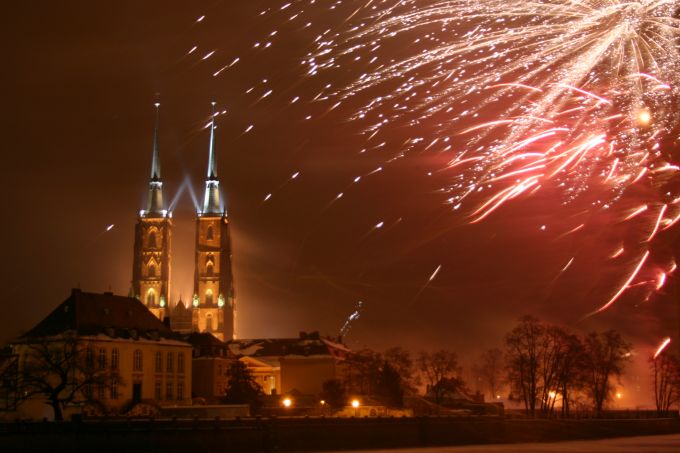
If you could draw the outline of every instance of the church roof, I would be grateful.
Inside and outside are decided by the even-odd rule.
[[[314,356],[326,356],[341,359],[345,357],[349,350],[345,347],[320,336],[318,332],[313,332],[309,333],[301,332],[298,338],[242,339],[230,341],[228,344],[232,353],[239,357],[245,356],[254,357],[280,357],[301,356],[305,357]]]
[[[135,339],[142,338],[156,340],[161,338],[170,339],[177,339],[176,335],[162,322],[151,313],[140,301],[134,298],[113,295],[113,293],[106,293],[100,294],[83,292],[78,289],[73,289],[70,296],[45,318],[20,339],[29,340],[33,338],[56,336],[74,330],[79,336],[92,336],[101,334],[114,338]]]

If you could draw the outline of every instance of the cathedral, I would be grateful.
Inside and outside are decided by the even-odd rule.
[[[194,277],[193,294],[189,307],[180,301],[171,308],[169,302],[171,277],[172,239],[172,213],[165,207],[163,199],[163,186],[158,139],[159,119],[159,104],[155,103],[155,122],[148,196],[145,209],[140,210],[135,231],[131,294],[144,303],[149,310],[161,320],[169,319],[172,329],[181,332],[209,332],[224,342],[236,338],[235,326],[236,302],[231,261],[231,250],[228,215],[221,198],[217,168],[215,142],[214,105],[213,101],[213,114],[211,118],[207,168],[204,197],[196,218]]]

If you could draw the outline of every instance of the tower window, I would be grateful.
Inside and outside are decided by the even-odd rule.
[[[206,267],[206,275],[209,276],[213,276],[214,274],[214,268],[212,263],[209,263]]]
[[[213,303],[213,294],[212,290],[208,289],[206,292],[205,297],[205,304],[208,305],[212,305]]]
[[[151,277],[156,277],[156,267],[154,264],[150,264],[148,268],[148,276]]]
[[[155,293],[153,289],[149,289],[147,293],[146,300],[146,302],[147,306],[151,306],[155,305]]]
[[[213,227],[211,226],[209,226],[206,233],[206,239],[209,240],[213,240],[214,238],[214,234]]]
[[[206,317],[206,332],[212,332],[213,330],[212,315],[210,314],[209,313]]]
[[[149,233],[148,240],[148,247],[151,248],[157,248],[157,238],[156,233],[157,232],[153,231]]]

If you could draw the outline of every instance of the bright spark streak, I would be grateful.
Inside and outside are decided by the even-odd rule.
[[[113,224],[111,224],[107,226],[106,230],[107,232],[112,230],[113,229],[115,225]]]
[[[643,205],[624,218],[624,222],[625,221],[629,220],[644,212],[648,209],[648,206],[647,205]]]
[[[439,265],[434,271],[429,278],[428,282],[430,282],[434,280],[441,269],[442,267],[442,265]]]
[[[664,214],[665,214],[667,207],[668,206],[664,204],[661,209],[658,216],[653,228],[653,229],[646,241],[647,242],[651,241],[652,239],[656,234],[659,228],[662,219]]]
[[[658,347],[656,351],[653,356],[653,359],[656,359],[665,349],[671,342],[671,338],[670,337],[666,337],[661,343]]]
[[[641,259],[635,268],[626,281],[609,301],[597,310],[591,314],[601,313],[611,306],[623,293],[627,289],[630,284],[635,278],[644,264],[648,257],[650,253],[649,251],[646,251]]]

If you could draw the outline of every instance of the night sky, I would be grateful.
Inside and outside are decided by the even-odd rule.
[[[5,44],[2,189],[4,194],[1,340],[8,340],[30,328],[67,297],[72,286],[95,292],[128,293],[132,270],[133,233],[137,214],[144,204],[150,168],[154,101],[161,101],[160,145],[165,202],[174,202],[172,300],[191,300],[195,211],[191,191],[201,200],[207,159],[210,101],[228,113],[217,117],[218,168],[231,222],[240,338],[294,336],[301,330],[336,335],[359,300],[365,309],[345,340],[352,348],[402,346],[413,350],[443,348],[455,349],[467,362],[483,349],[497,345],[519,316],[529,313],[578,331],[615,328],[633,341],[641,356],[648,355],[665,336],[674,336],[678,326],[673,279],[645,303],[646,292],[631,289],[606,313],[583,319],[609,299],[625,279],[634,259],[616,263],[606,259],[615,243],[630,234],[611,214],[587,214],[586,202],[562,204],[556,191],[547,191],[506,206],[479,224],[469,225],[464,213],[452,210],[440,190],[452,173],[440,170],[448,159],[437,151],[419,151],[390,162],[396,150],[389,147],[411,133],[403,124],[387,130],[388,146],[361,153],[367,142],[358,125],[348,119],[352,108],[312,100],[327,83],[346,84],[362,73],[360,66],[309,78],[300,62],[313,48],[314,37],[327,28],[342,27],[352,2],[336,8],[306,8],[306,17],[293,20],[279,10],[260,16],[262,10],[281,6],[273,1],[139,2],[75,2],[25,1],[5,8],[3,26]],[[654,256],[671,256],[674,231],[659,236]],[[561,235],[583,215],[591,217],[587,227],[576,235]],[[240,61],[213,77],[214,73],[238,57]],[[565,273],[559,273],[573,256],[574,262]]]

